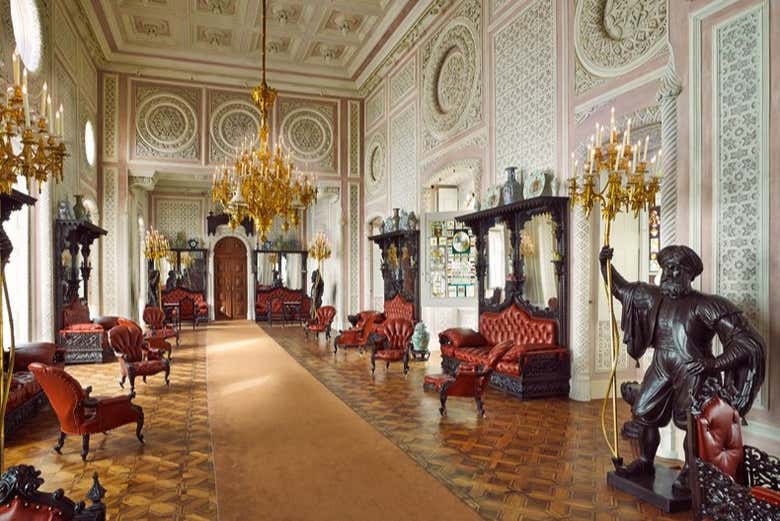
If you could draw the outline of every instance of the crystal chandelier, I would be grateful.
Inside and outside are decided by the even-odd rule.
[[[27,82],[27,71],[21,64],[21,59],[16,49],[12,55],[13,67],[13,84],[0,92],[0,193],[9,194],[20,174],[26,178],[28,183],[33,180],[39,182],[39,187],[51,177],[57,181],[62,180],[64,159],[67,155],[65,146],[62,141],[63,117],[63,110],[61,105],[53,118],[51,98],[44,83],[36,113],[31,111]],[[49,128],[53,120],[54,126]]]
[[[266,82],[266,0],[262,2],[262,82],[252,92],[252,99],[262,115],[257,140],[245,140],[234,156],[216,169],[212,189],[212,200],[221,205],[230,218],[230,225],[235,229],[246,217],[253,221],[261,238],[264,242],[276,216],[281,217],[285,232],[290,226],[297,226],[300,222],[301,212],[316,201],[317,191],[314,177],[296,170],[290,154],[278,143],[273,147],[269,142],[268,118],[277,94]]]

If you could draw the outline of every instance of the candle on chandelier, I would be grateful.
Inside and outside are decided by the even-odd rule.
[[[620,160],[623,154],[624,147],[622,143],[621,145],[618,146],[615,162],[614,169],[614,170],[618,170],[619,168]]]
[[[572,177],[576,179],[577,175],[578,161],[576,160],[574,161]],[[308,183],[308,178],[307,181]]]
[[[59,130],[60,122],[60,115],[59,111],[58,111],[55,116],[55,121],[54,125],[53,130],[54,135],[60,136]]]
[[[39,118],[45,118],[46,112],[46,104],[47,92],[48,88],[47,83],[43,84],[41,99],[40,97],[40,101]]]
[[[611,109],[610,130],[610,142],[612,145],[613,141],[612,137],[615,132],[616,128],[615,127],[615,110],[614,105]]]
[[[647,160],[647,153],[649,146],[649,135],[647,135],[645,140],[644,149],[643,162],[646,162]]]
[[[631,123],[632,121],[630,117],[627,121],[627,127],[626,131],[627,133],[627,137],[626,139],[627,143],[630,143],[631,127]]]
[[[51,97],[52,96],[48,95],[46,97],[46,117],[47,121],[51,123],[53,120]]]
[[[60,118],[60,122],[59,135],[62,136],[64,135],[64,109],[62,105],[63,104],[60,104],[59,109]]]
[[[20,81],[20,57],[17,49],[15,49],[12,56],[13,68],[13,73],[14,85],[19,85]]]
[[[28,73],[26,67],[22,67],[22,87],[26,89],[28,82]]]
[[[652,174],[652,175],[656,175],[657,164],[656,163],[656,156],[653,156],[651,159],[650,163],[650,167],[649,169]]]
[[[25,124],[25,128],[29,128],[31,126],[30,123],[29,97],[27,87],[25,84],[22,88],[23,105],[24,109]],[[26,71],[25,74],[26,76]]]
[[[571,154],[572,167],[571,174],[572,177],[576,176],[576,165],[575,154],[573,151]]]

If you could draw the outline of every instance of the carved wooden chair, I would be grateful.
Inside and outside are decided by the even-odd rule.
[[[490,380],[491,375],[504,355],[512,348],[514,342],[510,339],[499,343],[490,349],[484,366],[462,362],[457,368],[455,375],[443,374],[437,374],[425,375],[423,389],[439,392],[441,405],[439,411],[441,415],[446,415],[446,404],[448,396],[467,397],[473,397],[477,405],[479,416],[484,417],[485,413],[482,395]]]
[[[93,484],[86,497],[92,503],[88,508],[84,501],[75,503],[65,496],[62,488],[52,493],[45,493],[38,490],[44,481],[40,476],[41,472],[30,465],[19,465],[8,468],[0,478],[0,521],[106,521],[106,507],[102,500],[106,492],[99,482],[97,473],[93,473]]]
[[[690,466],[690,482],[695,519],[703,521],[758,521],[780,519],[780,460],[756,448],[743,444],[741,433],[741,417],[731,404],[735,389],[722,387],[717,378],[710,377],[694,401],[688,423],[688,459]]]
[[[372,333],[370,342],[372,346],[371,359],[371,370],[373,375],[375,371],[376,360],[384,360],[387,370],[391,362],[396,361],[403,361],[404,374],[408,374],[409,362],[409,351],[411,347],[411,340],[414,330],[414,323],[410,320],[403,318],[388,318],[381,326],[378,331]]]
[[[110,398],[90,398],[92,387],[82,388],[78,381],[63,369],[38,363],[31,363],[29,368],[44,390],[60,422],[60,435],[55,449],[59,454],[67,434],[82,436],[82,460],[86,460],[89,449],[90,434],[105,432],[129,423],[136,423],[136,435],[142,444],[144,439],[141,433],[144,422],[143,411],[141,407],[131,403],[134,393]]]
[[[331,336],[331,331],[332,323],[336,314],[336,309],[332,306],[323,306],[316,310],[316,317],[307,324],[304,330],[306,338],[308,338],[309,333],[313,333],[317,336],[324,332],[327,340],[329,340]]]
[[[143,310],[143,319],[148,329],[145,333],[145,338],[158,338],[166,341],[171,338],[175,338],[177,349],[180,345],[180,339],[179,330],[172,325],[166,323],[166,316],[165,311],[157,307],[149,306]],[[169,360],[171,357],[170,350],[168,354]]]
[[[145,340],[140,328],[119,325],[109,330],[109,343],[116,352],[119,358],[121,372],[120,387],[124,387],[125,379],[130,379],[131,391],[134,391],[135,378],[141,375],[145,384],[146,377],[164,372],[166,385],[169,385],[170,361],[157,354],[153,354],[149,348],[144,349]]]

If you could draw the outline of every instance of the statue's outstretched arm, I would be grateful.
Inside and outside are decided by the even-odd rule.
[[[629,284],[616,269],[612,264],[612,294],[622,302],[625,294],[628,288]],[[612,260],[614,249],[608,246],[604,246],[601,250],[599,258],[600,262],[602,276],[605,282],[607,281],[607,260]]]

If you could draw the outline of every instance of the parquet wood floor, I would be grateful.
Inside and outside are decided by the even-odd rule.
[[[166,388],[162,375],[150,376],[147,384],[137,379],[135,402],[143,407],[145,415],[144,433],[146,444],[142,446],[136,439],[134,425],[124,426],[104,436],[100,434],[92,436],[90,453],[85,464],[80,458],[81,442],[80,437],[68,437],[60,455],[52,451],[60,425],[48,405],[7,439],[6,465],[31,464],[41,470],[46,492],[62,487],[68,496],[77,501],[83,499],[91,483],[91,475],[96,470],[107,493],[105,500],[110,520],[120,521],[163,520],[201,521],[217,519],[212,449],[207,406],[206,383],[205,332],[201,329],[194,333],[189,328],[182,328],[182,347],[174,350],[170,388]],[[85,386],[93,385],[93,396],[112,396],[124,393],[118,385],[119,365],[115,363],[68,366],[67,370]]]
[[[295,359],[344,402],[486,519],[508,521],[565,520],[623,521],[642,520],[664,521],[690,519],[690,514],[668,515],[606,485],[606,472],[611,469],[610,456],[602,437],[599,420],[600,402],[581,403],[562,399],[552,399],[521,401],[491,389],[485,396],[487,418],[478,420],[473,399],[449,399],[447,416],[440,418],[438,395],[422,391],[423,374],[440,372],[439,358],[433,355],[428,363],[413,362],[408,376],[404,377],[401,363],[391,364],[389,372],[379,365],[375,377],[371,378],[369,355],[360,356],[356,350],[341,350],[334,356],[331,345],[325,345],[324,340],[306,340],[298,327],[265,327],[266,331]],[[412,484],[399,496],[411,501],[420,492]],[[631,456],[627,445],[621,449],[625,457]],[[624,406],[619,413],[627,417],[629,410]]]

